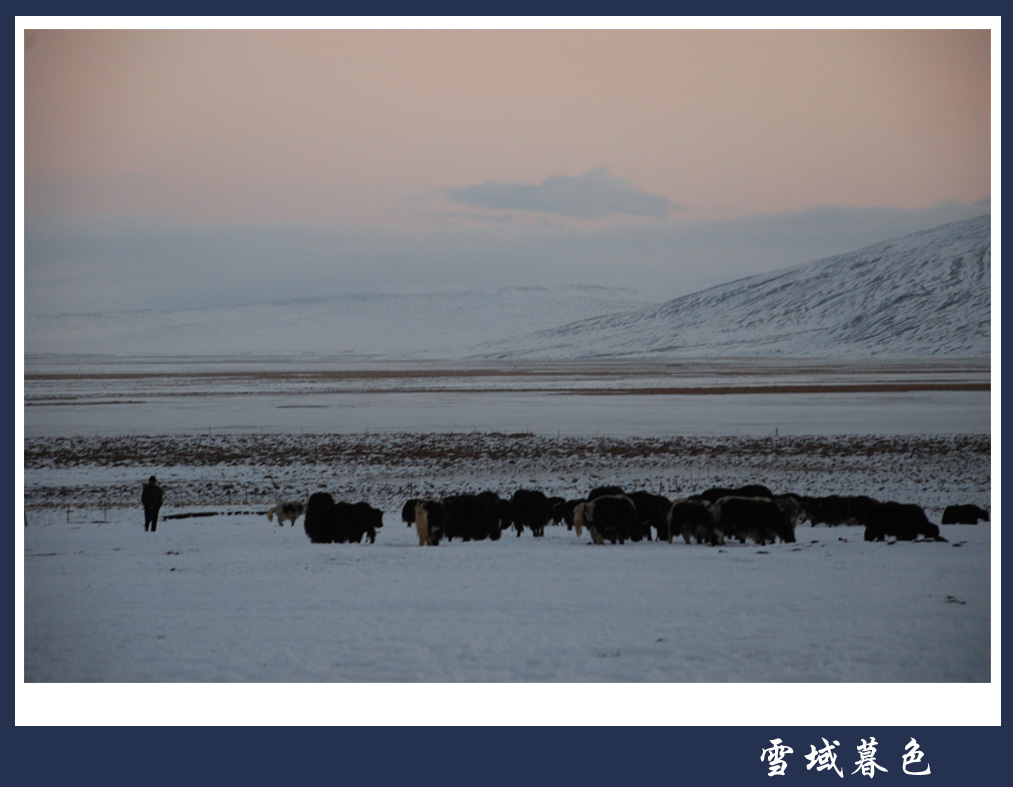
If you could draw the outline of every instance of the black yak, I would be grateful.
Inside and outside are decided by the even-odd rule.
[[[371,506],[365,502],[352,503],[335,503],[334,514],[334,526],[335,535],[334,540],[339,543],[361,543],[364,537],[368,537],[369,543],[374,543],[377,529],[382,527],[382,511]]]
[[[637,512],[638,526],[630,535],[631,540],[638,541],[643,539],[648,541],[652,540],[651,531],[652,527],[656,531],[660,540],[664,532],[667,538],[667,517],[671,504],[668,499],[647,491],[638,491],[625,494],[633,502]]]
[[[304,529],[312,543],[333,543],[332,512],[336,502],[331,495],[325,492],[316,492],[311,495],[307,504],[304,521]]]
[[[578,536],[582,526],[587,528],[594,544],[604,544],[606,540],[613,544],[618,543],[622,544],[630,537],[630,533],[640,527],[635,505],[631,499],[624,495],[604,495],[577,505],[574,511],[574,515]]]
[[[416,505],[421,500],[414,498],[410,499],[403,505],[401,513],[401,518],[408,528],[415,525],[416,511]]]
[[[697,495],[691,496],[700,499],[704,499],[711,503],[713,503],[723,497],[755,497],[772,499],[774,495],[766,486],[755,484],[750,484],[735,488],[713,487],[705,490]]]
[[[929,522],[924,510],[916,504],[905,504],[889,501],[875,504],[870,510],[864,536],[865,541],[882,541],[891,536],[901,541],[913,541],[920,535],[929,540],[946,541],[940,534],[938,525]]]
[[[466,494],[446,499],[444,529],[448,541],[458,537],[465,541],[490,539],[499,540],[501,533],[499,518],[495,510],[481,496]]]
[[[307,505],[304,521],[304,529],[312,543],[359,543],[367,536],[370,543],[375,543],[376,529],[382,526],[382,511],[374,508],[365,502],[352,503],[336,502],[330,494],[318,491],[311,496]]]
[[[968,504],[964,505],[951,505],[946,507],[943,513],[941,521],[942,524],[977,524],[979,520],[989,521],[989,513],[985,510],[975,505]]]
[[[694,539],[699,544],[719,545],[723,543],[723,538],[720,532],[716,529],[710,503],[706,499],[683,498],[673,502],[666,518],[665,538],[671,543],[677,535],[681,536],[686,544],[691,544]],[[659,532],[659,541],[662,536]]]
[[[613,485],[606,485],[592,489],[588,495],[587,500],[593,500],[598,497],[607,496],[613,496],[626,494],[621,487]]]
[[[823,497],[805,497],[801,499],[802,512],[799,518],[810,522],[812,527],[818,524],[826,524],[830,526],[846,525],[859,526],[867,524],[869,512],[878,501],[873,498],[862,495],[830,495]]]
[[[765,497],[749,497],[730,496],[720,498],[711,505],[716,528],[725,538],[732,537],[744,542],[748,539],[762,545],[775,542],[779,539],[784,542],[795,542],[794,527],[789,517],[775,501]]]
[[[509,503],[509,513],[510,519],[519,537],[525,526],[530,528],[533,536],[538,537],[544,536],[544,528],[551,518],[551,509],[548,499],[544,493],[538,490],[519,489],[512,496]]]

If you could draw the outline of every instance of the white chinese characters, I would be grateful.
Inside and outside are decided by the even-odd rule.
[[[770,739],[771,748],[762,750],[760,758],[761,762],[767,757],[769,765],[768,776],[784,775],[787,765],[783,755],[793,753],[793,749],[782,745],[782,741],[780,738]]]
[[[924,770],[909,770],[909,766],[913,764],[920,763],[923,757],[923,752],[920,751],[917,741],[912,737],[910,741],[905,747],[906,752],[903,756],[903,772],[908,775],[930,775],[930,765],[926,763]]]
[[[827,771],[835,772],[841,779],[846,775],[837,764],[837,754],[835,750],[842,744],[837,740],[831,741],[824,737],[822,749],[810,743],[810,752],[804,755],[807,761],[806,770]],[[855,746],[859,757],[855,762],[855,768],[850,774],[874,778],[877,772],[888,773],[889,769],[877,761],[877,751],[880,744],[873,735],[867,739],[862,737],[860,745]],[[781,738],[771,738],[769,747],[761,749],[760,761],[768,764],[768,776],[785,776],[789,762],[786,756],[794,753],[794,749],[785,744]],[[929,763],[921,764],[924,756],[915,738],[911,737],[902,756],[902,772],[906,775],[928,775],[932,772]]]
[[[811,769],[815,766],[817,771],[828,770],[835,770],[842,779],[845,774],[836,766],[836,754],[832,751],[841,744],[835,740],[832,744],[828,742],[826,738],[822,738],[824,745],[823,749],[817,750],[815,746],[811,744],[811,752],[805,756],[809,763],[806,767],[807,771]]]
[[[877,743],[875,737],[871,737],[867,743],[863,737],[861,745],[857,747],[859,755],[859,760],[854,763],[858,766],[852,774],[860,772],[863,776],[874,777],[876,770],[887,772],[887,769],[878,764],[875,759]]]

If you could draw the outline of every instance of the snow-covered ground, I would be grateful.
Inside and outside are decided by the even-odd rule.
[[[380,363],[334,358],[258,358],[205,359],[195,355],[139,359],[52,357],[27,360],[24,415],[26,436],[151,434],[425,432],[490,431],[564,435],[654,436],[663,435],[976,433],[989,431],[990,365],[987,360],[841,361],[746,359],[665,363],[628,361],[496,364],[458,361]]]
[[[24,463],[16,478],[17,629],[16,712],[18,724],[444,724],[947,725],[999,723],[1001,509],[990,479],[999,469],[999,429],[993,444],[987,233],[978,221],[653,306],[634,291],[519,289],[406,297],[374,295],[196,311],[33,317],[26,323]],[[421,548],[399,517],[402,502],[420,494],[531,488],[577,498],[603,482],[675,496],[749,481],[800,494],[860,494],[922,505],[935,523],[949,503],[974,503],[992,511],[992,523],[941,527],[945,542],[865,543],[860,528],[801,525],[796,543],[711,547],[652,542],[598,547],[558,526],[545,534]],[[266,507],[321,489],[382,508],[385,524],[373,545],[313,545],[299,526],[279,528],[264,517]],[[144,534],[138,501],[141,484],[153,472],[168,495],[158,533]],[[545,359],[531,363],[466,360],[477,353]],[[668,352],[679,335],[697,342],[688,353]],[[588,361],[627,352],[640,358]],[[805,335],[782,332],[805,322]]]
[[[114,427],[58,430],[49,420],[73,405],[84,420],[121,414],[120,396],[131,381],[111,379],[100,396],[72,405],[44,404],[26,408],[26,420],[38,427],[26,437],[25,508],[17,535],[24,593],[24,689],[34,718],[166,722],[389,724],[394,707],[403,723],[525,723],[764,724],[833,718],[836,723],[981,723],[998,716],[997,603],[1000,509],[991,489],[992,457],[987,392],[853,392],[851,421],[820,416],[847,405],[834,394],[745,394],[728,408],[752,429],[697,431],[671,419],[679,398],[623,393],[548,396],[542,404],[558,422],[602,423],[625,406],[650,428],[597,435],[581,430],[500,432],[490,427],[501,404],[524,397],[515,391],[488,392],[471,381],[459,393],[419,392],[404,416],[411,430],[328,431],[336,406],[361,423],[370,395],[321,394],[333,407],[300,409],[312,418],[304,431],[170,429],[152,434]],[[866,543],[859,528],[801,525],[796,544],[704,546],[650,542],[598,547],[557,525],[541,539],[507,534],[500,540],[421,548],[399,517],[402,501],[418,494],[530,486],[571,498],[602,482],[676,495],[747,481],[802,494],[860,493],[923,505],[934,522],[948,503],[971,502],[993,510],[993,523],[942,527],[946,542]],[[281,497],[303,497],[319,488],[382,508],[385,524],[373,545],[313,545],[297,526],[278,528],[262,512]],[[182,396],[149,396],[138,407],[151,416],[218,410],[223,424],[248,421],[234,411],[262,396],[221,395],[190,379]],[[153,472],[164,482],[168,498],[157,534],[144,534],[137,499],[141,482]],[[452,407],[456,395],[482,420],[474,430],[434,431],[427,413]],[[931,428],[959,420],[963,411],[974,427]],[[247,695],[216,684],[248,686]],[[778,430],[766,409],[778,406]]]
[[[796,544],[705,546],[658,542],[595,547],[558,525],[542,539],[506,534],[499,542],[447,543],[422,549],[397,515],[400,496],[388,485],[383,528],[372,545],[313,545],[299,527],[277,527],[251,505],[166,506],[165,514],[215,511],[217,516],[163,519],[157,534],[144,534],[137,507],[32,508],[24,526],[24,673],[27,683],[364,683],[347,694],[263,694],[263,686],[226,708],[216,702],[221,686],[201,695],[156,691],[154,703],[137,704],[138,686],[84,710],[51,685],[33,693],[43,718],[136,718],[144,723],[199,723],[205,718],[237,723],[390,723],[392,706],[401,722],[531,723],[532,715],[549,723],[765,723],[812,718],[900,719],[899,723],[978,723],[995,708],[982,691],[995,676],[991,566],[999,535],[991,524],[942,527],[947,542],[865,543],[858,527],[800,526]],[[814,467],[828,447],[783,461],[786,473],[755,474],[765,459],[733,460],[724,472],[712,463],[713,478],[795,482],[810,478],[846,492],[862,477],[902,500],[926,501],[936,522],[942,500],[988,502],[987,455],[967,447],[950,452],[917,440],[872,462],[854,457],[836,473]],[[533,696],[522,687],[505,699],[488,686],[436,695],[407,691],[404,682],[735,684],[734,711],[707,706],[715,692],[688,706],[694,690],[657,686],[652,701],[635,691],[617,696],[588,688],[577,698],[557,685]],[[449,487],[515,485],[524,475],[497,474],[497,465],[478,473],[432,473]],[[640,483],[667,475],[657,462],[615,462],[611,480]],[[556,487],[593,480],[586,464],[568,478],[557,472]],[[397,692],[380,696],[386,716],[377,716],[377,683],[397,683]],[[89,483],[115,482],[122,473],[91,470]],[[347,464],[327,468],[337,476],[324,483],[337,494]],[[377,482],[350,484],[377,501]],[[167,488],[186,488],[181,467]],[[573,716],[593,697],[611,697]],[[252,467],[235,470],[236,476],[259,477]],[[813,683],[849,686],[798,687],[779,684]],[[704,487],[708,476],[682,481]],[[191,468],[196,487],[204,472]]]
[[[990,525],[943,527],[948,543],[865,543],[860,528],[800,527],[797,543],[762,547],[732,543],[722,549],[655,542],[596,547],[562,526],[551,526],[543,539],[507,534],[497,542],[451,542],[424,549],[392,509],[385,512],[386,524],[373,545],[313,545],[299,527],[273,525],[257,512],[163,521],[155,535],[144,533],[138,510],[108,511],[32,512],[25,533],[25,680],[31,682],[417,682],[844,682],[859,683],[988,681],[990,677]]]

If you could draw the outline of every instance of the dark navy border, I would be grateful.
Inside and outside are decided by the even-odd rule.
[[[478,3],[459,0],[438,0],[431,2],[396,0],[387,3],[361,2],[322,3],[318,2],[265,3],[209,2],[203,3],[186,0],[174,3],[131,3],[118,1],[93,3],[55,1],[51,2],[15,2],[15,15],[102,16],[205,16],[209,15],[240,16],[304,15],[327,16],[507,16],[782,16],[1001,16],[1001,4],[992,0],[975,0],[961,4],[931,0],[920,2],[909,0],[856,0],[850,3],[815,3],[798,0],[775,0],[769,3],[727,2],[662,3],[657,0],[633,0],[623,3],[600,0],[577,2],[573,0],[522,0]]]
[[[1007,772],[1008,752],[1002,748],[1001,727],[925,728],[827,726],[823,728],[703,727],[592,727],[162,728],[86,728],[75,731],[19,728],[8,750],[25,779],[18,784],[55,785],[96,782],[112,787],[120,785],[249,785],[427,785],[479,787],[571,787],[600,784],[615,787],[722,785],[917,785],[924,787],[997,784]],[[823,739],[839,741],[837,765],[843,775],[807,767],[806,752],[823,747]],[[776,737],[792,748],[784,775],[771,777],[760,753]],[[877,743],[876,762],[888,770],[875,772],[873,779],[856,772],[856,745],[874,737]],[[913,737],[924,756],[911,770],[931,769],[925,777],[903,774],[903,753]]]

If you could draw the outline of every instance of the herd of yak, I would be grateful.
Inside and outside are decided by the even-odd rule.
[[[679,536],[687,543],[722,545],[730,541],[763,545],[795,541],[796,523],[865,526],[865,541],[906,540],[946,541],[919,505],[879,501],[865,495],[814,497],[773,493],[763,485],[749,485],[737,488],[716,488],[673,501],[646,491],[626,492],[617,486],[596,487],[586,498],[570,500],[548,496],[539,490],[521,489],[504,499],[494,492],[411,499],[404,504],[400,518],[409,527],[415,527],[420,546],[434,546],[456,538],[463,541],[498,540],[504,532],[513,529],[519,537],[527,528],[534,537],[542,537],[547,524],[565,525],[579,536],[587,529],[593,544],[675,540]],[[293,523],[304,514],[304,529],[312,543],[374,543],[377,529],[383,526],[382,512],[366,503],[337,502],[327,492],[315,492],[306,503],[283,503],[268,511],[268,518]],[[973,524],[990,518],[988,512],[976,505],[956,505],[945,508],[941,524]]]

